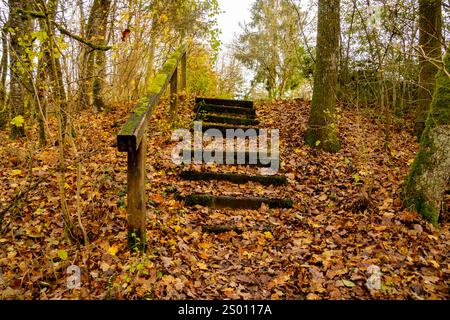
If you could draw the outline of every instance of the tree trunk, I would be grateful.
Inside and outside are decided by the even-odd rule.
[[[317,147],[326,151],[335,152],[339,150],[339,142],[335,131],[334,114],[336,99],[336,94],[338,73],[339,39],[340,25],[339,16],[340,8],[339,10],[340,0],[319,0],[318,9],[317,56],[314,77],[314,88],[311,108],[305,140],[307,144],[313,147]]]
[[[444,62],[443,70],[440,70],[436,77],[435,89],[425,128],[420,141],[420,148],[413,163],[408,176],[405,181],[402,192],[403,203],[405,207],[412,211],[416,211],[436,225],[438,223],[439,215],[445,191],[448,189],[450,181],[450,78],[448,75],[450,71],[450,47],[448,47]]]
[[[92,86],[94,62],[95,58],[93,49],[86,45],[82,45],[80,54],[81,60],[79,63],[79,73],[80,77],[79,82],[79,86],[78,109],[81,110],[93,105]],[[85,31],[84,38],[88,41],[92,41],[95,32],[96,26],[95,24],[97,20],[96,17],[98,10],[99,0],[94,0],[91,9],[89,13],[88,21],[84,29]]]
[[[103,99],[102,95],[104,90],[106,57],[105,52],[96,51],[85,45],[82,48],[80,67],[80,86],[78,103],[79,109],[83,109],[89,106],[93,106],[97,109],[103,108]],[[85,39],[92,42],[96,45],[105,43],[107,23],[107,18],[109,14],[111,0],[94,0],[93,4],[90,11],[88,21],[85,30]]]
[[[2,57],[0,63],[0,129],[4,129],[6,126],[7,120],[9,117],[8,110],[6,107],[7,98],[6,85],[6,81],[8,65],[8,49],[7,28],[8,22],[6,22],[1,31],[2,51]]]
[[[45,97],[47,73],[47,69],[50,63],[50,59],[48,49],[48,45],[43,42],[41,49],[41,57],[38,62],[37,72],[36,79],[36,84],[37,94],[36,96],[38,108],[39,143],[41,147],[45,146],[47,142],[46,139],[45,125],[46,117],[46,104]],[[41,30],[45,30],[45,23],[41,19],[40,24]]]
[[[429,110],[435,83],[435,77],[437,70],[436,64],[430,60],[438,60],[441,56],[441,29],[442,23],[441,10],[442,0],[419,0],[419,46],[421,50],[419,62],[420,69],[419,73],[418,102],[416,112],[416,117],[414,131],[415,136],[419,139],[425,127],[425,121]]]
[[[7,22],[1,31],[2,51],[2,57],[0,63],[0,114],[4,109],[4,108],[6,100],[6,80],[8,64],[8,53],[7,32],[7,28],[8,22]]]
[[[26,52],[27,37],[30,33],[31,29],[31,21],[28,15],[23,15],[17,12],[17,9],[26,10],[29,6],[29,2],[20,0],[9,0],[10,15],[9,19],[10,35],[10,71],[11,76],[10,83],[10,102],[11,118],[13,119],[19,116],[25,117],[26,85],[30,83],[29,68],[29,63]],[[25,136],[24,124],[19,125],[17,124],[11,124],[10,138],[15,139],[19,137]]]
[[[104,100],[106,77],[106,52],[102,50],[97,50],[95,53],[95,75],[93,81],[93,100],[94,108],[98,111],[103,109],[105,104]],[[96,36],[97,39],[96,44],[99,45],[105,45],[106,41],[107,19],[109,14],[111,1],[109,0],[101,0],[100,3]]]

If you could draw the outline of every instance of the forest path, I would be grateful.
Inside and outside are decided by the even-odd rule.
[[[199,138],[202,133],[202,140],[198,139],[198,146],[193,146],[192,150],[183,150],[187,155],[185,160],[189,161],[193,160],[198,164],[214,164],[218,166],[236,166],[240,164],[244,166],[258,167],[263,174],[226,172],[222,171],[216,172],[203,168],[199,170],[183,170],[180,174],[180,178],[187,180],[204,181],[215,181],[219,185],[221,180],[234,184],[247,184],[246,188],[253,188],[247,185],[250,182],[261,185],[277,185],[282,186],[288,184],[285,176],[277,174],[279,167],[280,160],[278,136],[270,136],[270,132],[258,127],[252,126],[260,124],[256,117],[256,110],[252,101],[200,98],[196,98],[195,103],[195,120],[197,124],[194,130],[199,131],[193,135]],[[263,204],[271,208],[292,208],[292,200],[288,198],[279,198],[227,195],[204,193],[193,193],[181,196],[187,206],[201,205],[216,209],[223,208],[258,210]],[[238,227],[218,225],[218,226],[206,226],[202,228],[208,232],[225,232],[231,230],[239,231]],[[202,143],[202,153],[195,154],[195,151]],[[271,143],[274,143],[273,149]]]

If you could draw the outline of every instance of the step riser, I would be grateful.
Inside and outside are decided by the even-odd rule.
[[[210,115],[206,115],[196,120],[202,120],[208,122],[215,123],[228,124],[239,125],[250,126],[255,125],[259,125],[259,121],[255,119],[238,118],[228,117],[214,116]]]
[[[241,129],[245,131],[243,132],[247,132],[250,134],[247,136],[251,136],[254,137],[259,135],[260,133],[260,128],[250,127],[232,127],[224,125],[208,123],[203,123],[202,126],[202,131],[204,132],[210,129],[216,129],[220,131],[223,135],[226,135],[227,131],[227,129],[233,129],[231,130]],[[250,129],[252,131],[246,131]]]
[[[201,103],[217,105],[236,106],[242,107],[245,108],[251,108],[255,107],[253,101],[237,100],[222,99],[204,98],[196,98],[195,101],[196,104]]]
[[[264,185],[284,185],[288,183],[286,177],[278,175],[268,176],[252,176],[240,174],[233,174],[219,173],[209,172],[187,171],[183,171],[179,174],[182,179],[194,181],[209,181],[213,180],[220,181],[228,181],[237,184],[244,184],[250,182],[255,182]]]
[[[193,195],[189,195],[184,198],[186,205],[190,206],[199,205],[213,208],[218,209],[222,208],[243,209],[258,210],[264,202],[270,208],[292,208],[293,204],[291,199],[270,199],[266,198],[246,197],[235,197],[219,196],[203,195],[195,194]]]
[[[251,108],[231,107],[225,106],[207,105],[203,105],[199,111],[200,106],[196,106],[195,109],[196,112],[202,111],[209,112],[221,113],[226,114],[247,115],[256,116],[256,110]]]
[[[200,119],[203,113],[203,116],[222,117],[237,119],[252,120],[256,120],[256,116],[255,115],[243,114],[235,114],[231,113],[217,112],[210,111],[208,112],[201,113],[197,115],[198,119]],[[260,121],[258,120],[257,120],[258,122]]]
[[[205,150],[200,152],[196,157],[193,150],[183,150],[179,155],[183,157],[185,161],[183,162],[185,163],[189,162],[199,164],[210,164],[214,163],[220,165],[245,165],[261,167],[271,167],[275,170],[279,168],[279,154],[270,155],[270,153],[267,157],[259,156],[259,152],[246,152],[232,151],[228,155],[226,151],[222,152],[222,155],[218,154],[216,157],[214,152]],[[207,154],[208,158],[210,155],[210,159],[205,157]]]

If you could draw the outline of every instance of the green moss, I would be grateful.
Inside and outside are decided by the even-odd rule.
[[[193,194],[185,197],[185,204],[188,206],[200,205],[203,206],[209,206],[207,207],[213,206],[214,202],[214,197],[209,195],[199,195]]]
[[[419,214],[423,217],[432,223],[436,227],[438,226],[439,214],[439,209],[427,202],[423,193],[419,191],[414,189],[409,188],[403,190],[405,191],[409,190],[409,195],[403,199],[403,203],[404,207],[411,211],[420,213]],[[402,192],[402,197],[404,194]]]
[[[339,140],[332,131],[328,133],[321,130],[308,130],[306,133],[304,138],[306,143],[313,148],[318,148],[325,151],[334,153],[340,151],[340,145]]]
[[[426,124],[428,126],[434,126],[438,124],[450,124],[450,78],[445,72],[441,71],[436,74],[436,85],[434,94]],[[444,60],[446,69],[450,72],[450,54],[446,54],[446,56]]]
[[[176,49],[169,57],[169,58],[177,60],[180,59],[182,54],[185,49],[185,47],[186,46],[182,45]]]
[[[119,135],[132,135],[134,131],[134,128],[137,126],[141,119],[142,118],[141,115],[140,115],[133,113],[129,116],[129,117],[127,121],[120,131]]]
[[[161,73],[157,75],[156,74],[155,78],[150,81],[147,88],[147,96],[148,96],[159,93],[166,82],[167,78],[167,74]]]
[[[133,113],[137,115],[143,115],[148,109],[149,99],[146,97],[142,97],[137,104],[132,110]]]
[[[141,104],[139,105],[132,110],[132,112],[136,114],[137,115],[142,115],[147,111],[148,107],[148,105],[146,104]]]
[[[172,75],[175,69],[177,64],[177,60],[175,59],[168,59],[164,65],[163,65],[162,69],[162,73],[169,74],[167,75]]]
[[[421,137],[419,151],[416,156],[402,188],[401,196],[405,207],[412,211],[416,211],[435,225],[437,225],[438,221],[440,208],[436,208],[426,197],[419,182],[423,175],[428,170],[432,170],[433,162],[432,157],[437,151],[433,141],[432,134],[434,128],[438,125],[446,125],[450,124],[450,78],[441,69],[436,76],[436,85],[425,129]],[[450,71],[450,54],[448,51],[445,58],[445,68]]]
[[[162,89],[168,80],[168,76],[172,73],[176,66],[179,57],[185,48],[182,46],[175,51],[166,62],[163,67],[160,73],[150,80],[147,86],[146,96],[140,99],[137,105],[133,108],[132,112],[127,121],[118,135],[132,135],[135,129],[138,125],[142,119],[142,117],[146,112],[148,110],[149,98],[154,95],[160,93]]]

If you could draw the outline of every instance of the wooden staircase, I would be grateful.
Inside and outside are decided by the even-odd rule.
[[[203,132],[209,129],[218,129],[224,134],[227,129],[253,129],[259,139],[260,127],[254,127],[260,123],[256,117],[256,111],[253,101],[232,100],[204,98],[196,98],[195,103],[195,116],[194,121],[202,121],[202,128]],[[290,208],[293,204],[291,199],[279,198],[270,198],[249,196],[237,197],[195,193],[183,196],[185,205],[192,206],[197,205],[215,208],[251,209],[258,210],[263,203],[270,208]],[[226,181],[237,184],[244,184],[250,182],[255,182],[264,185],[276,185],[280,186],[287,183],[286,177],[278,174],[270,175],[227,173],[191,170],[184,170],[179,175],[180,179],[198,181]],[[264,167],[260,160],[250,163],[250,153],[258,151],[256,150],[244,150],[245,163],[241,165]],[[239,152],[235,152],[235,159]],[[194,154],[193,149],[190,154]],[[279,154],[275,155],[279,158]]]

